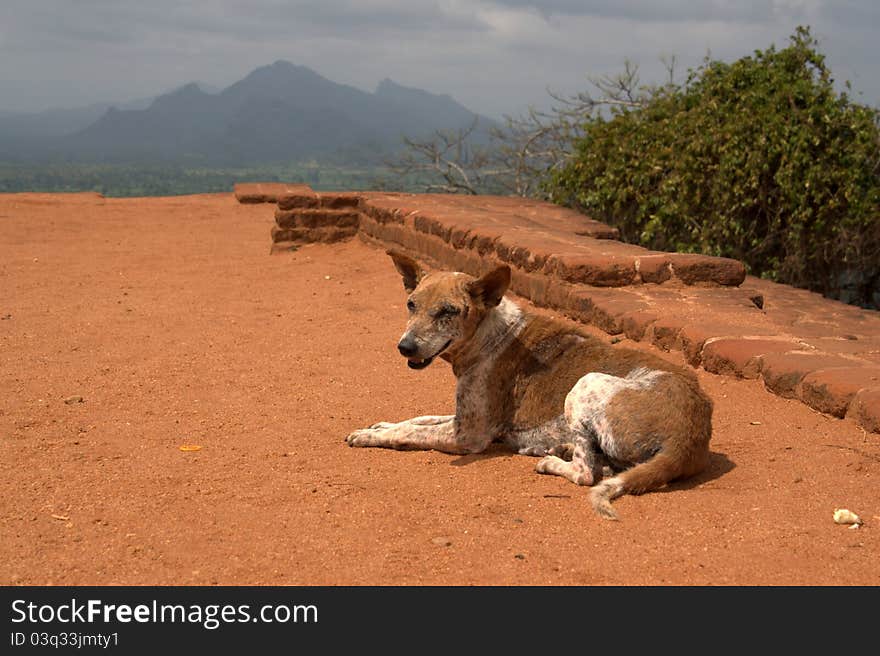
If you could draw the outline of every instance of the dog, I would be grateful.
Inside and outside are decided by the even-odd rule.
[[[611,346],[568,323],[525,311],[505,295],[511,280],[511,268],[501,265],[478,278],[459,272],[425,272],[417,261],[399,252],[387,251],[404,282],[409,319],[397,347],[411,369],[424,369],[439,357],[451,363],[456,379],[456,415],[418,417],[397,423],[382,422],[351,433],[345,440],[351,447],[380,447],[405,450],[435,450],[452,454],[482,453],[492,442],[502,442],[521,454],[540,457],[535,470],[540,473],[561,476],[578,485],[591,487],[591,505],[602,518],[618,519],[611,502],[621,495],[647,492],[702,471],[708,465],[713,403],[700,388],[695,374],[653,355]]]

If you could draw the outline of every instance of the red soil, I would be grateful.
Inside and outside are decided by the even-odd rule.
[[[268,256],[272,205],[239,205],[231,194],[158,199],[104,200],[92,195],[0,195],[0,584],[880,584],[880,436],[765,391],[762,382],[696,372],[715,404],[712,466],[700,477],[642,497],[625,497],[614,503],[623,521],[602,521],[590,510],[585,491],[561,479],[532,473],[536,460],[497,449],[477,456],[348,448],[342,440],[351,430],[379,421],[453,411],[453,376],[444,361],[419,372],[409,370],[394,348],[406,315],[401,281],[385,254],[358,242],[305,246],[293,253]],[[866,525],[854,530],[832,522],[832,512],[842,506],[860,514]],[[655,348],[625,339],[619,347]],[[182,452],[183,444],[201,445],[200,451]],[[678,362],[683,355],[658,352]]]

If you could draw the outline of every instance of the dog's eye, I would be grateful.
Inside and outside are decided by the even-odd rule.
[[[408,300],[406,306],[409,312],[414,312],[416,308],[416,304],[412,300]]]
[[[439,318],[444,317],[449,317],[454,316],[460,313],[460,309],[454,306],[444,305],[439,308],[435,313],[435,317]]]

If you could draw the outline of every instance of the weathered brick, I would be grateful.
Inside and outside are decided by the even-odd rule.
[[[620,326],[625,335],[630,339],[637,341],[641,341],[644,337],[648,329],[653,323],[659,319],[659,314],[650,310],[639,310],[633,311],[631,310],[624,313],[620,318]]]
[[[418,231],[437,236],[448,242],[452,231],[452,228],[434,217],[422,214],[413,216],[413,226]]]
[[[669,280],[672,276],[672,270],[670,258],[665,254],[658,254],[656,255],[648,255],[637,258],[636,263],[640,279],[645,283],[651,283],[658,284]]]
[[[367,203],[359,209],[377,223],[384,224],[388,223],[393,224],[402,224],[404,215],[398,208],[391,207],[389,208],[377,206],[371,203]]]
[[[742,335],[742,328],[718,322],[709,321],[685,324],[677,336],[677,342],[685,356],[688,363],[695,367],[700,365],[702,361],[702,351],[706,341],[713,338],[726,337],[738,337]]]
[[[579,228],[575,229],[575,234],[582,236],[588,236],[596,239],[611,240],[615,240],[619,239],[619,230],[606,224],[600,222],[589,218],[584,218],[583,225]]]
[[[301,227],[305,228],[324,227],[350,227],[359,225],[359,215],[358,211],[344,210],[312,209],[302,209],[286,210],[276,209],[275,216],[276,224],[282,228]]]
[[[278,207],[283,210],[287,210],[299,208],[316,208],[320,206],[320,200],[318,195],[307,186],[303,186],[300,188],[293,188],[280,195],[277,200]]]
[[[512,214],[526,218],[529,222],[551,230],[570,229],[575,235],[588,237],[596,239],[611,240],[619,239],[619,230],[581,213],[558,206],[552,205],[531,199],[523,199],[508,197],[499,197],[485,204],[486,209],[500,213],[503,208]]]
[[[652,336],[651,340],[654,345],[667,351],[672,350],[676,347],[677,339],[679,334],[686,324],[684,320],[667,317],[662,317],[652,324]]]
[[[839,417],[845,416],[852,400],[861,389],[880,387],[880,367],[863,366],[861,367],[852,367],[832,368],[815,371],[805,376],[801,382],[799,394],[801,399],[811,407],[822,412]]]
[[[851,402],[846,416],[851,418],[867,431],[876,433],[880,433],[880,386],[876,387],[859,390]]]
[[[713,282],[720,285],[729,286],[738,286],[745,280],[746,273],[744,265],[737,260],[696,254],[672,253],[668,255],[672,264],[674,275],[679,279],[687,284],[692,284],[700,282]]]
[[[623,317],[630,312],[646,309],[646,305],[635,294],[622,290],[591,289],[575,287],[570,291],[567,301],[570,310],[574,312],[581,321],[594,325],[612,335],[623,333]]]
[[[547,295],[549,279],[545,276],[538,274],[532,274],[521,271],[517,269],[511,269],[511,277],[510,290],[517,294],[529,299],[538,306],[548,306]]]
[[[296,193],[300,191],[312,191],[305,185],[290,185],[283,183],[274,183],[258,182],[256,183],[238,183],[234,185],[234,196],[239,202],[244,204],[265,203],[276,203],[280,197],[287,193]]]
[[[316,193],[304,185],[279,185],[278,207],[282,210],[325,209],[356,209],[369,216],[378,224],[401,224],[442,239],[458,250],[476,250],[483,256],[496,256],[502,261],[528,272],[544,271],[569,283],[606,287],[626,286],[639,282],[654,284],[666,282],[673,274],[688,284],[733,285],[741,281],[742,265],[736,261],[700,255],[651,252],[639,246],[613,241],[616,230],[571,210],[533,200],[503,197],[483,196],[475,198],[441,194],[414,194],[375,192],[342,192]]]
[[[319,194],[319,201],[320,207],[330,209],[343,209],[358,208],[361,198],[360,194],[352,192],[336,192],[331,194]]]
[[[592,323],[609,334],[616,335],[623,332],[622,317],[633,309],[633,304],[627,300],[621,299],[601,299],[594,303],[593,314],[591,320]]]
[[[798,385],[805,376],[814,371],[831,367],[846,367],[853,362],[839,356],[818,354],[806,352],[796,352],[780,353],[776,352],[759,356],[761,361],[760,370],[766,387],[778,395],[788,398],[796,398],[798,394]]]
[[[760,368],[759,357],[769,353],[790,351],[799,347],[796,342],[784,340],[729,338],[722,338],[707,342],[702,349],[702,363],[704,368],[712,373],[732,375],[745,378],[757,378]]]
[[[334,226],[311,228],[283,228],[273,225],[271,235],[274,243],[288,242],[311,243],[333,243],[353,237],[357,232],[357,226],[341,227]]]
[[[555,274],[566,282],[585,284],[594,286],[611,287],[623,286],[632,284],[636,280],[635,260],[634,256],[623,256],[596,254],[586,254],[582,255],[562,255],[549,258],[555,263]]]

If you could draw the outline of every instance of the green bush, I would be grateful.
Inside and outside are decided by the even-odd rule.
[[[657,88],[640,109],[624,109],[589,119],[568,163],[545,180],[545,192],[557,202],[578,208],[620,229],[623,239],[655,249],[702,253],[741,259],[753,274],[804,287],[854,303],[877,306],[880,299],[880,131],[877,111],[834,91],[832,76],[807,27],[799,27],[784,50],[771,47],[730,64],[708,59],[681,84]]]

